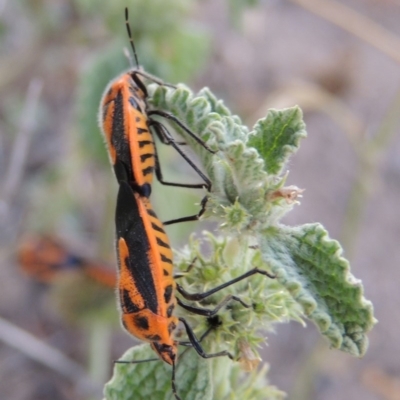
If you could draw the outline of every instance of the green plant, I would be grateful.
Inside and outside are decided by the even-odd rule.
[[[211,154],[178,127],[174,127],[196,153],[213,184],[204,218],[211,218],[219,222],[220,229],[217,237],[207,231],[201,241],[192,237],[187,247],[176,254],[175,266],[184,274],[179,283],[190,292],[204,291],[236,277],[255,267],[267,269],[276,275],[276,279],[254,276],[229,287],[201,303],[203,307],[211,308],[229,294],[235,294],[251,307],[246,309],[238,302],[220,310],[215,328],[202,343],[208,352],[227,349],[248,369],[257,364],[257,347],[265,340],[262,331],[271,330],[275,323],[306,318],[312,320],[333,347],[357,356],[363,356],[369,344],[366,335],[375,322],[371,303],[365,300],[361,283],[351,275],[348,261],[342,257],[339,243],[329,238],[328,233],[320,224],[310,224],[294,227],[284,226],[278,221],[296,204],[302,190],[294,186],[285,187],[286,175],[284,169],[290,155],[297,151],[300,139],[306,136],[301,110],[297,107],[281,110],[272,110],[249,131],[207,88],[195,95],[182,84],[175,89],[150,84],[150,103],[156,108],[172,113],[199,135],[217,154]],[[264,380],[265,370],[246,377],[239,370],[238,364],[226,359],[203,360],[192,350],[182,353],[178,363],[176,381],[180,397],[190,399],[282,399],[283,393],[271,386]],[[170,383],[170,367],[160,361],[141,364],[116,365],[114,377],[104,388],[107,400],[139,398],[165,399],[173,398]],[[182,314],[192,325],[199,336],[214,322],[181,310]],[[148,345],[131,349],[123,356],[122,360],[136,360],[154,357]],[[193,269],[186,273],[187,266],[196,258]],[[208,248],[208,255],[204,255],[204,241]]]

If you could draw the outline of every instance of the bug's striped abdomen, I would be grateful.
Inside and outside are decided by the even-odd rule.
[[[117,246],[119,265],[119,296],[121,307],[123,324],[128,332],[142,340],[175,347],[171,332],[176,328],[178,320],[172,315],[176,304],[175,294],[175,284],[172,274],[172,252],[161,222],[157,218],[147,198],[141,196],[133,191],[126,182],[122,182],[118,195],[116,216],[117,236]]]

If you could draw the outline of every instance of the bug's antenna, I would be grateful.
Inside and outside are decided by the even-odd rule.
[[[129,21],[129,16],[128,7],[126,7],[125,10],[125,18],[126,26],[130,43],[133,53],[137,68],[139,68],[139,64],[137,55],[133,40],[130,26]]]

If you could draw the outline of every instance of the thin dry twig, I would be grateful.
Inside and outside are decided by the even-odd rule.
[[[94,395],[98,396],[101,391],[99,387],[89,379],[83,367],[70,359],[58,350],[52,347],[25,331],[6,320],[0,317],[0,340],[10,346],[15,348],[32,359],[56,371],[70,380],[77,385],[80,390],[87,395]]]
[[[10,158],[10,161],[3,185],[3,194],[2,198],[3,208],[6,208],[5,213],[7,212],[7,208],[13,197],[23,176],[23,172],[26,161],[26,157],[33,135],[36,121],[37,107],[42,89],[43,85],[42,81],[38,79],[32,79],[28,88],[25,104],[22,113],[21,124],[14,143]]]
[[[340,3],[330,0],[288,0],[338,26],[376,48],[390,57],[399,64],[400,62],[400,38],[389,31],[374,21],[350,8]]]

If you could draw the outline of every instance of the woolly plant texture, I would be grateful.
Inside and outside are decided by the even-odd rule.
[[[195,95],[183,85],[173,88],[151,84],[149,88],[151,107],[174,115],[201,138],[215,153],[208,151],[174,123],[169,124],[195,152],[212,184],[203,218],[211,218],[219,222],[218,237],[207,231],[201,240],[192,237],[187,247],[177,253],[175,261],[176,270],[180,275],[179,284],[189,292],[204,292],[237,277],[254,268],[263,269],[275,275],[275,279],[259,274],[238,282],[194,305],[211,309],[215,307],[229,295],[235,295],[244,302],[231,301],[212,318],[207,318],[179,310],[199,337],[211,326],[215,329],[201,342],[208,353],[228,349],[240,363],[235,363],[225,357],[203,361],[193,349],[180,348],[176,379],[178,394],[186,399],[281,399],[285,395],[265,381],[266,370],[254,371],[259,362],[257,347],[266,340],[261,332],[273,328],[274,323],[306,318],[312,320],[333,347],[359,357],[365,353],[368,343],[366,334],[375,323],[372,304],[363,297],[362,283],[351,274],[348,261],[342,257],[342,250],[338,242],[329,238],[327,231],[319,224],[308,224],[291,228],[278,222],[298,201],[302,191],[294,186],[285,187],[285,166],[291,154],[297,151],[300,140],[306,136],[301,110],[297,107],[280,110],[272,110],[250,130],[234,115],[206,88]],[[106,398],[115,400],[150,397],[154,399],[172,399],[170,367],[159,361],[140,364],[116,364],[114,377],[105,387]],[[131,349],[123,356],[122,360],[138,360],[154,357],[148,345]],[[244,376],[239,367],[254,372]],[[204,256],[204,243],[209,250]],[[183,332],[178,330],[177,336],[183,336]]]

